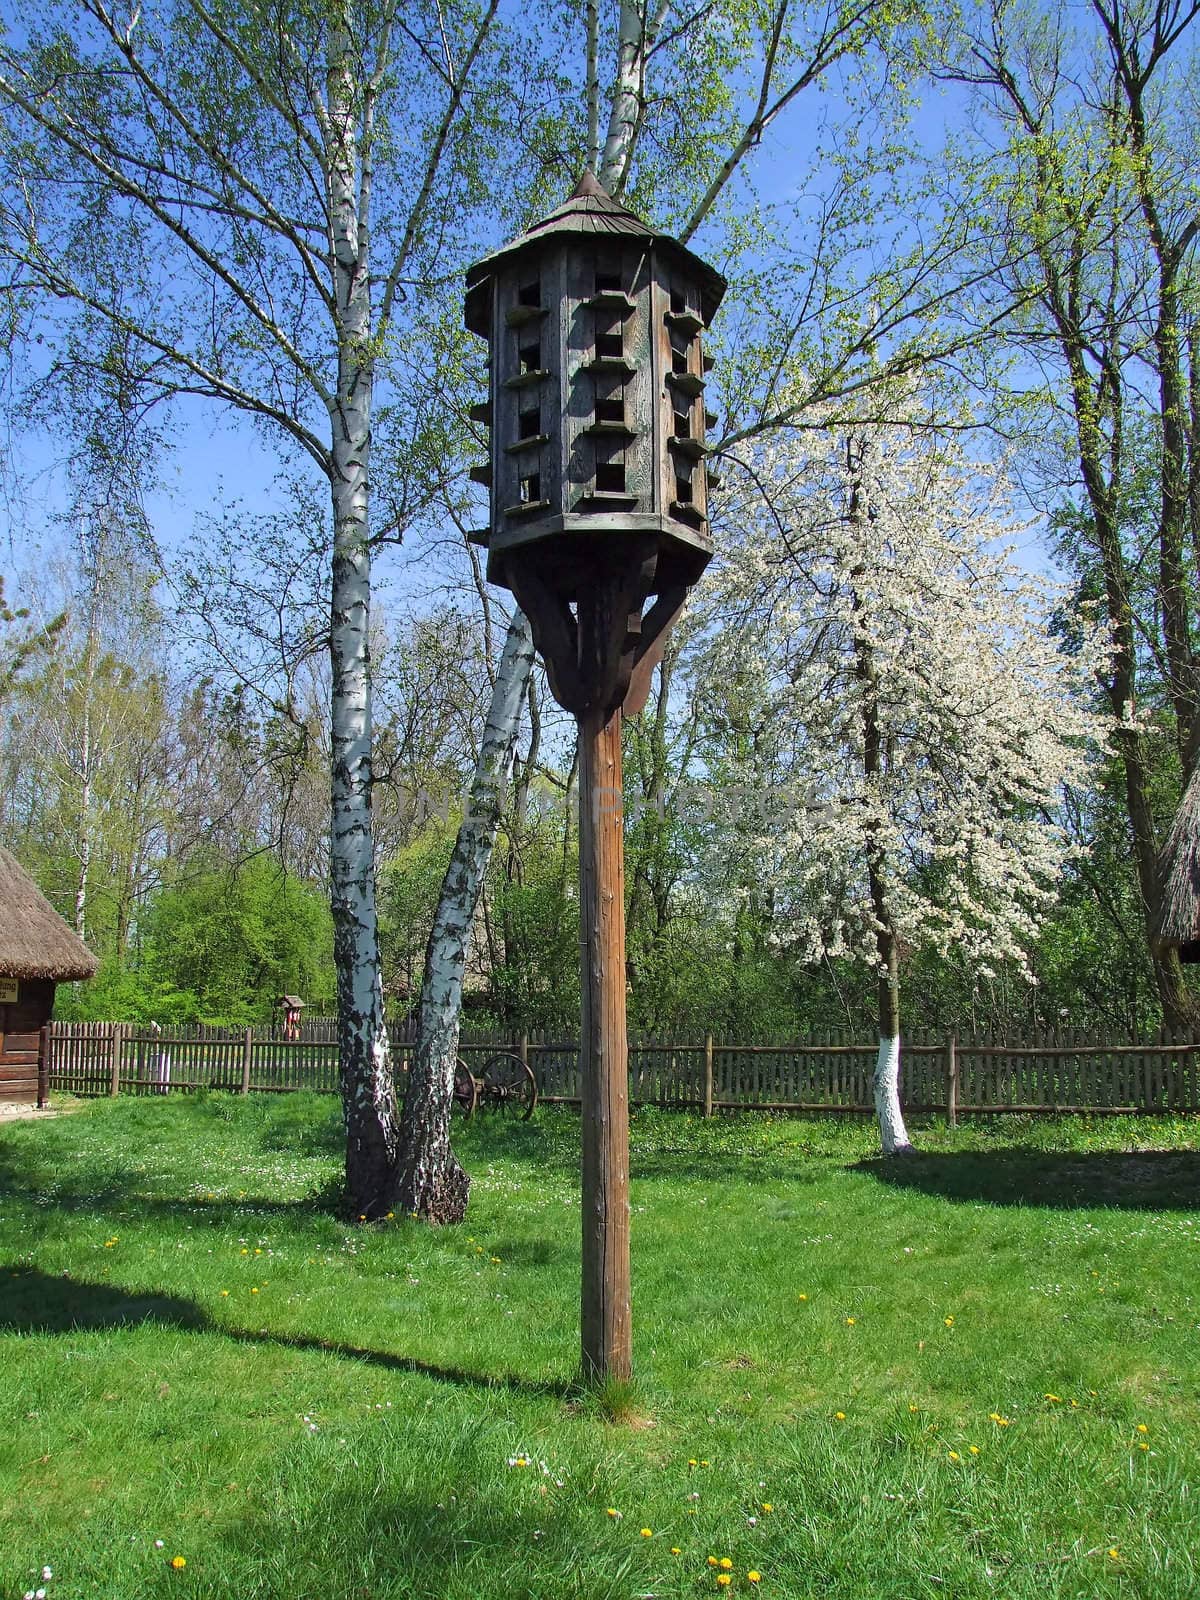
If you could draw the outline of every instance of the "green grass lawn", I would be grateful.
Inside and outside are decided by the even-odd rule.
[[[475,1185],[467,1224],[434,1232],[405,1219],[359,1231],[321,1208],[340,1161],[336,1105],[313,1097],[213,1098],[99,1102],[69,1116],[0,1127],[0,1600],[45,1587],[47,1599],[225,1596],[356,1600],[747,1595],[898,1600],[902,1597],[1191,1596],[1200,1591],[1200,1123],[1183,1121],[1004,1122],[920,1131],[921,1157],[882,1165],[867,1124],[642,1113],[633,1124],[635,1396],[618,1423],[573,1391],[578,1345],[578,1121],[543,1110],[529,1126],[477,1120],[458,1140]]]

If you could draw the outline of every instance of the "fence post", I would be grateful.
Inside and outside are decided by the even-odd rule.
[[[955,1129],[957,1124],[958,1078],[958,1060],[955,1034],[951,1033],[948,1039],[946,1049],[946,1102],[948,1125],[950,1129]]]
[[[253,1030],[251,1026],[247,1026],[244,1037],[241,1085],[241,1094],[245,1097],[250,1091],[250,1087],[253,1047]]]
[[[714,1059],[713,1036],[708,1032],[705,1039],[704,1090],[704,1115],[707,1119],[713,1116],[713,1098],[714,1080],[713,1075]]]
[[[110,1097],[117,1097],[120,1089],[120,1075],[123,1039],[123,1029],[121,1023],[113,1023],[110,1038]]]
[[[40,1110],[45,1107],[48,1100],[49,1078],[49,1063],[51,1036],[51,1025],[47,1022],[40,1031],[37,1071],[37,1106]]]

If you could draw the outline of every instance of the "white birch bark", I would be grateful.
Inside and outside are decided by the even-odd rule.
[[[331,875],[338,991],[340,1069],[346,1130],[346,1206],[352,1216],[386,1215],[394,1195],[399,1113],[388,1056],[379,967],[371,808],[372,718],[369,644],[370,562],[368,511],[370,426],[373,372],[367,232],[359,213],[360,154],[356,137],[353,44],[343,14],[331,29],[327,81],[327,166],[338,359],[337,388],[329,407],[332,437],[330,473],[334,523],[330,647],[332,672]]]
[[[899,1091],[900,1073],[900,1037],[881,1035],[873,1081],[874,1101],[880,1134],[882,1152],[885,1156],[908,1152],[912,1149],[902,1114]]]
[[[398,1206],[431,1222],[455,1222],[464,1216],[471,1182],[450,1149],[449,1128],[466,949],[494,841],[513,754],[520,713],[535,658],[529,621],[518,610],[510,626],[497,675],[463,821],[442,888],[428,945],[418,1020],[418,1034],[402,1121]]]

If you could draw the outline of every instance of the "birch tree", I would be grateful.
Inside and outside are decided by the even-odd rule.
[[[791,951],[805,962],[851,953],[870,963],[877,977],[879,1046],[873,1085],[882,1147],[890,1155],[910,1148],[900,1099],[900,995],[903,954],[924,945],[965,955],[984,979],[1006,960],[1027,969],[1027,950],[1050,901],[1068,846],[1055,814],[1062,786],[1083,784],[1102,726],[1088,707],[1092,675],[1103,663],[1103,637],[1085,629],[1066,653],[1050,629],[1060,597],[1048,583],[1017,568],[1006,545],[1016,533],[1004,474],[973,465],[954,442],[936,441],[900,423],[826,432],[774,443],[740,459],[741,488],[726,512],[727,548],[703,601],[712,636],[706,659],[710,695],[732,727],[740,715],[720,685],[755,681],[783,750],[790,793],[754,843]]]
[[[346,1202],[351,1215],[374,1217],[391,1209],[395,1192],[398,1118],[379,983],[371,814],[372,712],[369,638],[372,557],[371,444],[377,382],[416,353],[427,379],[434,350],[422,312],[440,252],[458,245],[472,173],[463,104],[487,69],[498,3],[398,6],[391,0],[323,0],[315,6],[271,5],[261,0],[167,0],[153,9],[114,9],[107,0],[64,0],[49,8],[17,2],[0,53],[3,185],[0,242],[9,293],[50,298],[62,315],[38,327],[55,363],[86,364],[93,349],[123,348],[123,376],[147,404],[188,394],[245,413],[318,470],[329,487],[326,557],[330,564],[331,855],[342,1091],[347,1136]]]
[[[733,179],[786,109],[841,61],[866,51],[913,7],[876,5],[870,0],[840,0],[815,17],[790,0],[776,0],[751,19],[715,8],[677,14],[668,0],[620,0],[610,38],[610,75],[602,88],[600,68],[600,6],[588,3],[585,13],[585,153],[603,188],[619,197],[653,188],[654,162],[642,162],[640,145],[648,126],[666,102],[665,87],[673,66],[685,77],[709,29],[753,40],[741,57],[716,60],[705,90],[728,112],[726,148],[711,157],[711,137],[698,104],[696,118],[678,117],[688,129],[688,161],[675,165],[657,163],[672,201],[693,187],[693,203],[672,226],[683,241],[690,241],[727,195]],[[439,902],[426,957],[417,1044],[404,1111],[399,1204],[410,1213],[441,1223],[465,1215],[470,1183],[450,1148],[449,1124],[466,943],[479,901],[500,815],[500,785],[510,767],[532,659],[526,619],[518,612],[512,619],[494,685],[485,743],[473,778],[465,816]],[[747,69],[752,94],[748,108],[730,101],[724,78]],[[710,146],[707,163],[695,153],[692,134]]]

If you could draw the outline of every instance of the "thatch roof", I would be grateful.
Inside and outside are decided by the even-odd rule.
[[[48,902],[30,876],[7,850],[0,846],[0,977],[23,979],[74,980],[93,976],[100,963]]]
[[[1160,901],[1152,928],[1152,940],[1158,949],[1177,948],[1183,950],[1200,940],[1200,766],[1198,762],[1187,784],[1169,834],[1158,858]]]

